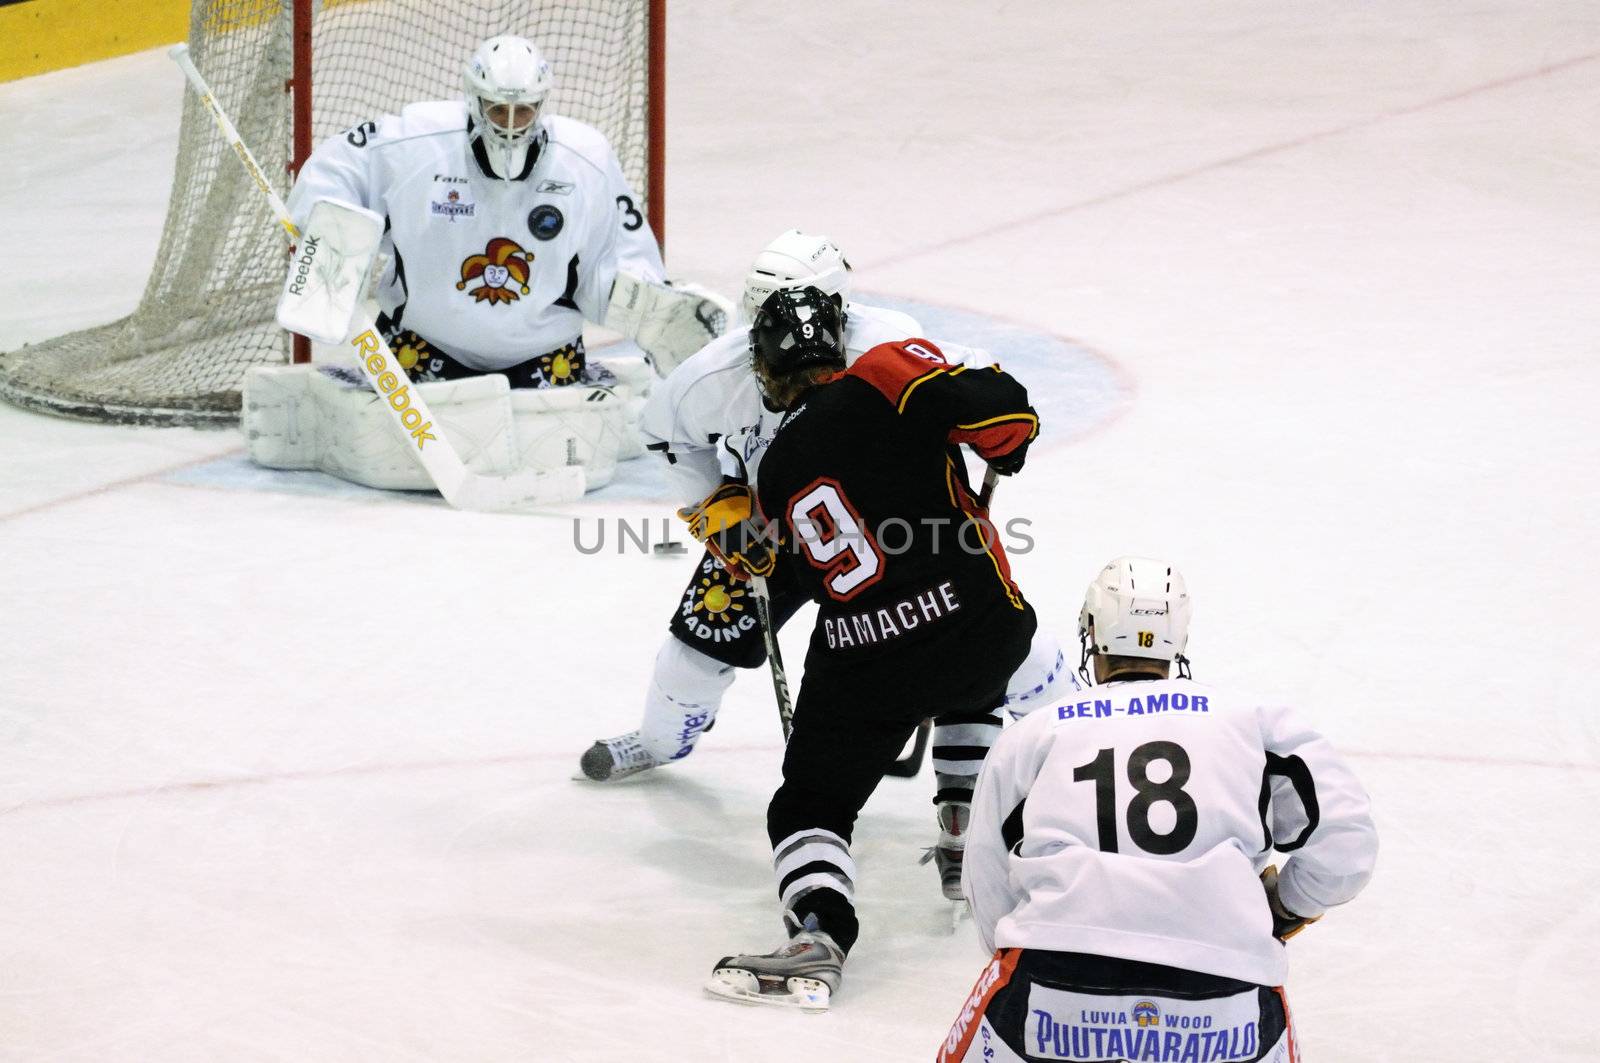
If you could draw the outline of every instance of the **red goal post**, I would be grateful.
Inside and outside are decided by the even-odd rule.
[[[264,167],[275,154],[283,165],[268,175],[281,196],[316,142],[348,126],[421,100],[459,97],[466,60],[479,42],[501,32],[530,37],[550,61],[556,78],[549,109],[592,124],[608,135],[660,241],[664,239],[664,80],[665,0],[247,0],[193,0],[188,43],[195,63]],[[0,354],[0,396],[27,407],[90,420],[155,424],[223,425],[237,422],[242,377],[250,366],[289,361],[291,344],[272,318],[286,258],[281,230],[198,102],[177,83],[185,99],[174,178],[160,247],[140,305],[129,318]]]

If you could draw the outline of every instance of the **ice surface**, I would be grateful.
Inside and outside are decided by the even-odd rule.
[[[1600,1058],[1596,808],[1600,806],[1596,520],[1600,512],[1600,9],[1587,2],[1400,0],[1388,3],[741,3],[678,4],[670,25],[670,260],[674,272],[731,292],[756,248],[792,224],[830,233],[847,249],[862,289],[904,300],[933,327],[982,335],[1040,391],[1046,434],[1025,475],[1002,486],[1000,511],[1030,519],[1037,546],[1014,564],[1044,618],[1068,637],[1083,586],[1102,561],[1124,551],[1171,556],[1198,597],[1192,654],[1202,677],[1293,698],[1347,750],[1373,793],[1385,848],[1369,892],[1293,941],[1290,993],[1305,1047],[1317,1061]],[[934,875],[914,859],[933,834],[929,780],[884,783],[857,833],[863,935],[831,1014],[812,1018],[706,1000],[698,985],[720,954],[776,944],[776,906],[762,821],[781,750],[765,674],[741,677],[714,732],[688,762],[608,789],[569,779],[590,740],[634,726],[648,669],[690,561],[574,549],[574,521],[661,521],[669,507],[644,464],[599,496],[534,518],[460,514],[425,496],[398,496],[249,468],[234,434],[81,426],[0,406],[0,1058],[24,1060],[910,1060],[931,1058],[982,961],[969,923],[952,938]],[[1,349],[119,317],[136,302],[161,228],[183,84],[160,50],[0,86]]]

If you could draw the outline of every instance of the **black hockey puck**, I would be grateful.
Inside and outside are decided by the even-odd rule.
[[[665,541],[654,544],[653,549],[654,556],[665,557],[687,554],[687,547],[682,541]]]

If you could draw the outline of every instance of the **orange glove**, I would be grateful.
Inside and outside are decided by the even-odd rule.
[[[754,516],[754,490],[747,484],[728,482],[721,485],[698,503],[678,510],[678,516],[687,522],[690,535],[702,542],[737,578],[748,579],[750,575],[766,577],[772,573],[776,562],[775,537],[770,534],[771,529]]]
[[[1285,908],[1278,895],[1278,871],[1275,865],[1269,865],[1260,875],[1273,917],[1273,936],[1284,942],[1321,917],[1303,917],[1290,912]]]

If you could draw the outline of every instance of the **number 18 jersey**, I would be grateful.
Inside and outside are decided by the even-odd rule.
[[[1299,721],[1292,712],[1187,680],[1113,682],[1091,687],[1071,702],[1038,710],[1003,732],[987,759],[975,792],[962,884],[986,949],[1015,947],[1118,957],[1275,986],[1284,982],[1286,962],[1259,876],[1275,848],[1289,857],[1280,874],[1279,897],[1293,913],[1310,918],[1354,897],[1371,875],[1378,845],[1367,796],[1351,771],[1322,736]]]

